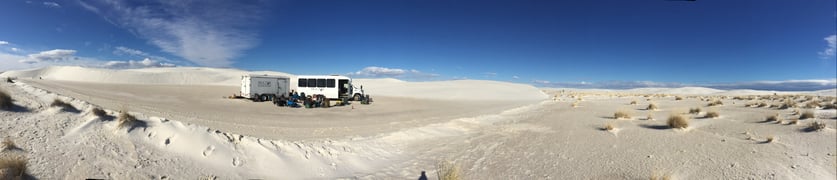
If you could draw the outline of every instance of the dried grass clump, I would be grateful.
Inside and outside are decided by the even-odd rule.
[[[821,107],[824,109],[837,109],[837,104],[826,104]]]
[[[817,121],[813,121],[815,122],[811,122],[806,129],[808,131],[819,131],[825,129],[827,127],[825,123]]]
[[[768,122],[779,121],[778,114],[773,114],[775,115],[771,115],[767,117],[766,117],[765,121]]]
[[[24,155],[9,154],[4,155],[0,156],[0,179],[22,179],[26,176],[27,166],[27,161]]]
[[[723,102],[719,100],[716,100],[711,102],[706,106],[714,106],[723,105]]]
[[[617,119],[629,119],[631,118],[629,114],[625,112],[621,111],[618,111],[614,113],[614,118]]]
[[[718,112],[710,111],[711,112],[707,112],[704,117],[705,118],[717,118],[719,117],[719,113]]]
[[[92,114],[93,114],[98,117],[103,117],[107,115],[106,111],[105,111],[102,109],[98,107],[96,107],[91,110]]]
[[[668,126],[672,128],[677,128],[684,129],[688,127],[689,121],[686,117],[678,115],[671,115],[668,119]]]
[[[799,120],[797,119],[792,119],[794,120],[789,120],[791,121],[787,124],[791,125],[795,125],[799,124]]]
[[[802,113],[799,118],[801,120],[807,119],[811,119],[815,118],[814,113],[811,111],[806,111]]]
[[[605,124],[605,125],[603,129],[607,131],[611,131],[615,129],[615,125],[614,127],[613,123],[609,123]]]
[[[52,107],[59,107],[63,110],[71,110],[76,109],[73,106],[59,99],[55,99],[50,105]]]
[[[633,101],[632,102],[631,100],[630,105],[636,105],[637,103],[635,100]]]
[[[822,106],[819,101],[811,101],[807,103],[806,103],[804,107],[807,108],[818,108]]]
[[[13,104],[12,102],[13,100],[9,94],[1,89],[0,90],[0,110],[8,110],[12,108]]]
[[[654,103],[650,103],[646,108],[646,110],[657,110],[658,108],[656,104]]]
[[[768,104],[764,102],[760,102],[760,104],[759,102],[757,107],[767,107],[768,105]]]
[[[443,161],[438,164],[436,170],[438,179],[441,180],[457,180],[462,179],[459,168],[455,163],[448,161]]]
[[[765,142],[766,143],[772,143],[775,139],[775,137],[773,136],[768,136]]]
[[[792,108],[797,106],[796,102],[790,100],[786,100],[783,104],[780,105],[778,109],[785,109]]]
[[[676,101],[683,100],[683,97],[677,96],[675,96],[675,99]]]
[[[124,111],[120,111],[120,113],[118,117],[118,127],[123,128],[128,128],[132,127],[136,124],[138,120],[132,115],[127,112],[128,111],[122,110]]]
[[[10,137],[6,137],[2,142],[3,147],[2,150],[3,151],[7,151],[16,149],[20,149],[19,148]]]
[[[701,109],[699,108],[692,108],[689,110],[689,114],[699,114],[701,111]]]

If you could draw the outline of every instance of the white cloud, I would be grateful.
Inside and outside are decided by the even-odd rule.
[[[818,53],[823,57],[821,58],[835,58],[835,51],[837,51],[837,35],[833,35],[829,36],[824,38],[824,39],[827,43],[827,48],[821,52]]]
[[[482,74],[486,77],[492,78],[497,76],[497,73],[493,72],[485,72]]]
[[[121,46],[116,46],[114,52],[112,53],[119,55],[125,55],[144,56],[150,56],[150,55],[146,53],[139,50],[129,48]]]
[[[27,55],[27,58],[22,59],[18,62],[30,64],[48,61],[49,62],[56,62],[71,59],[75,57],[73,56],[76,52],[75,50],[57,49],[53,49],[55,50],[43,51],[36,54],[31,54]]]
[[[6,45],[11,44],[9,42],[5,41],[0,41],[0,45]]]
[[[54,2],[43,2],[43,5],[48,7],[55,8],[59,8],[61,7],[58,3]]]
[[[145,58],[144,60],[140,61],[128,60],[130,61],[109,61],[102,65],[103,67],[110,68],[140,68],[161,67],[173,67],[176,65],[169,63],[164,63],[154,60],[148,59],[150,58]]]
[[[396,78],[427,78],[438,77],[438,74],[426,73],[413,69],[409,70],[394,68],[379,67],[373,66],[369,66],[371,67],[366,67],[358,71],[351,73],[346,74],[350,76],[361,77],[369,77],[380,78],[385,77]]]
[[[20,49],[12,47],[12,48],[9,49],[14,52],[19,52],[20,50]]]
[[[231,65],[233,59],[241,55],[243,51],[256,45],[258,41],[256,32],[251,28],[264,12],[262,1],[254,3],[244,3],[233,0],[207,1],[178,1],[160,0],[150,3],[129,3],[124,0],[89,0],[87,1],[79,1],[82,7],[100,15],[113,24],[123,27],[145,39],[150,43],[160,48],[165,52],[170,53],[201,65],[217,67],[226,67]]]
[[[513,75],[515,76],[512,76],[513,79],[519,79],[519,76]]]

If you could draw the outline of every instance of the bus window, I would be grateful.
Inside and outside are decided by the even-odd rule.
[[[334,88],[335,86],[335,79],[327,79],[327,83],[326,83],[327,85],[326,86],[330,88]]]
[[[298,87],[307,87],[307,79],[300,78],[298,81]]]
[[[317,87],[326,87],[327,83],[326,85],[326,79],[317,79]]]
[[[316,79],[307,79],[307,84],[308,86],[306,87],[317,87],[317,84]]]

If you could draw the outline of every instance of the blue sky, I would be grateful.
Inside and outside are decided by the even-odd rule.
[[[70,0],[64,1],[6,0],[0,2],[0,71],[56,65],[74,65],[115,68],[138,68],[176,66],[230,67],[248,70],[271,70],[299,74],[345,74],[357,77],[391,77],[409,80],[485,79],[525,83],[548,87],[613,88],[703,86],[730,89],[742,87],[756,89],[801,90],[836,88],[837,70],[834,45],[837,28],[837,0],[787,1],[721,1],[699,0],[694,2],[654,0],[632,1],[450,1],[417,0],[403,1],[264,1],[254,0],[180,1]]]

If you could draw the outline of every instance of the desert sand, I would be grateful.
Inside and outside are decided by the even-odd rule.
[[[321,109],[292,109],[238,99],[221,98],[237,92],[239,77],[244,74],[261,74],[294,75],[278,72],[252,72],[230,69],[196,68],[166,68],[115,70],[78,67],[50,67],[41,69],[3,72],[0,77],[17,77],[16,83],[0,83],[0,88],[14,98],[14,108],[0,112],[0,132],[14,141],[20,149],[10,151],[25,154],[28,160],[28,174],[39,179],[69,179],[92,178],[117,179],[193,179],[197,178],[238,179],[417,179],[423,170],[434,180],[439,162],[453,162],[464,179],[647,179],[651,177],[669,177],[676,179],[837,179],[837,110],[820,107],[803,107],[808,102],[816,100],[822,105],[834,103],[835,90],[811,92],[782,92],[743,90],[728,91],[705,88],[650,88],[626,90],[595,90],[538,88],[527,85],[493,81],[471,80],[424,82],[408,82],[395,79],[355,79],[375,99],[371,105],[354,105]],[[124,108],[142,122],[133,128],[119,128],[114,118]],[[691,119],[686,129],[669,128],[666,121],[670,115],[680,115]],[[72,110],[49,106],[56,98],[73,105]],[[105,109],[110,117],[97,117],[90,112],[97,106]],[[812,122],[823,122],[827,127],[819,130],[807,129]],[[798,112],[812,112],[815,118],[799,120]],[[782,109],[780,105],[790,99],[798,106]],[[613,114],[618,111],[630,114],[629,118],[616,119]],[[766,117],[777,114],[781,122],[765,121]],[[704,118],[709,112],[717,112],[720,117]],[[776,107],[749,106],[762,102]],[[701,113],[688,114],[692,108],[701,108]],[[645,109],[651,102],[659,108],[652,110]],[[721,101],[723,105],[707,106],[713,101]],[[615,128],[606,129],[608,123]]]

